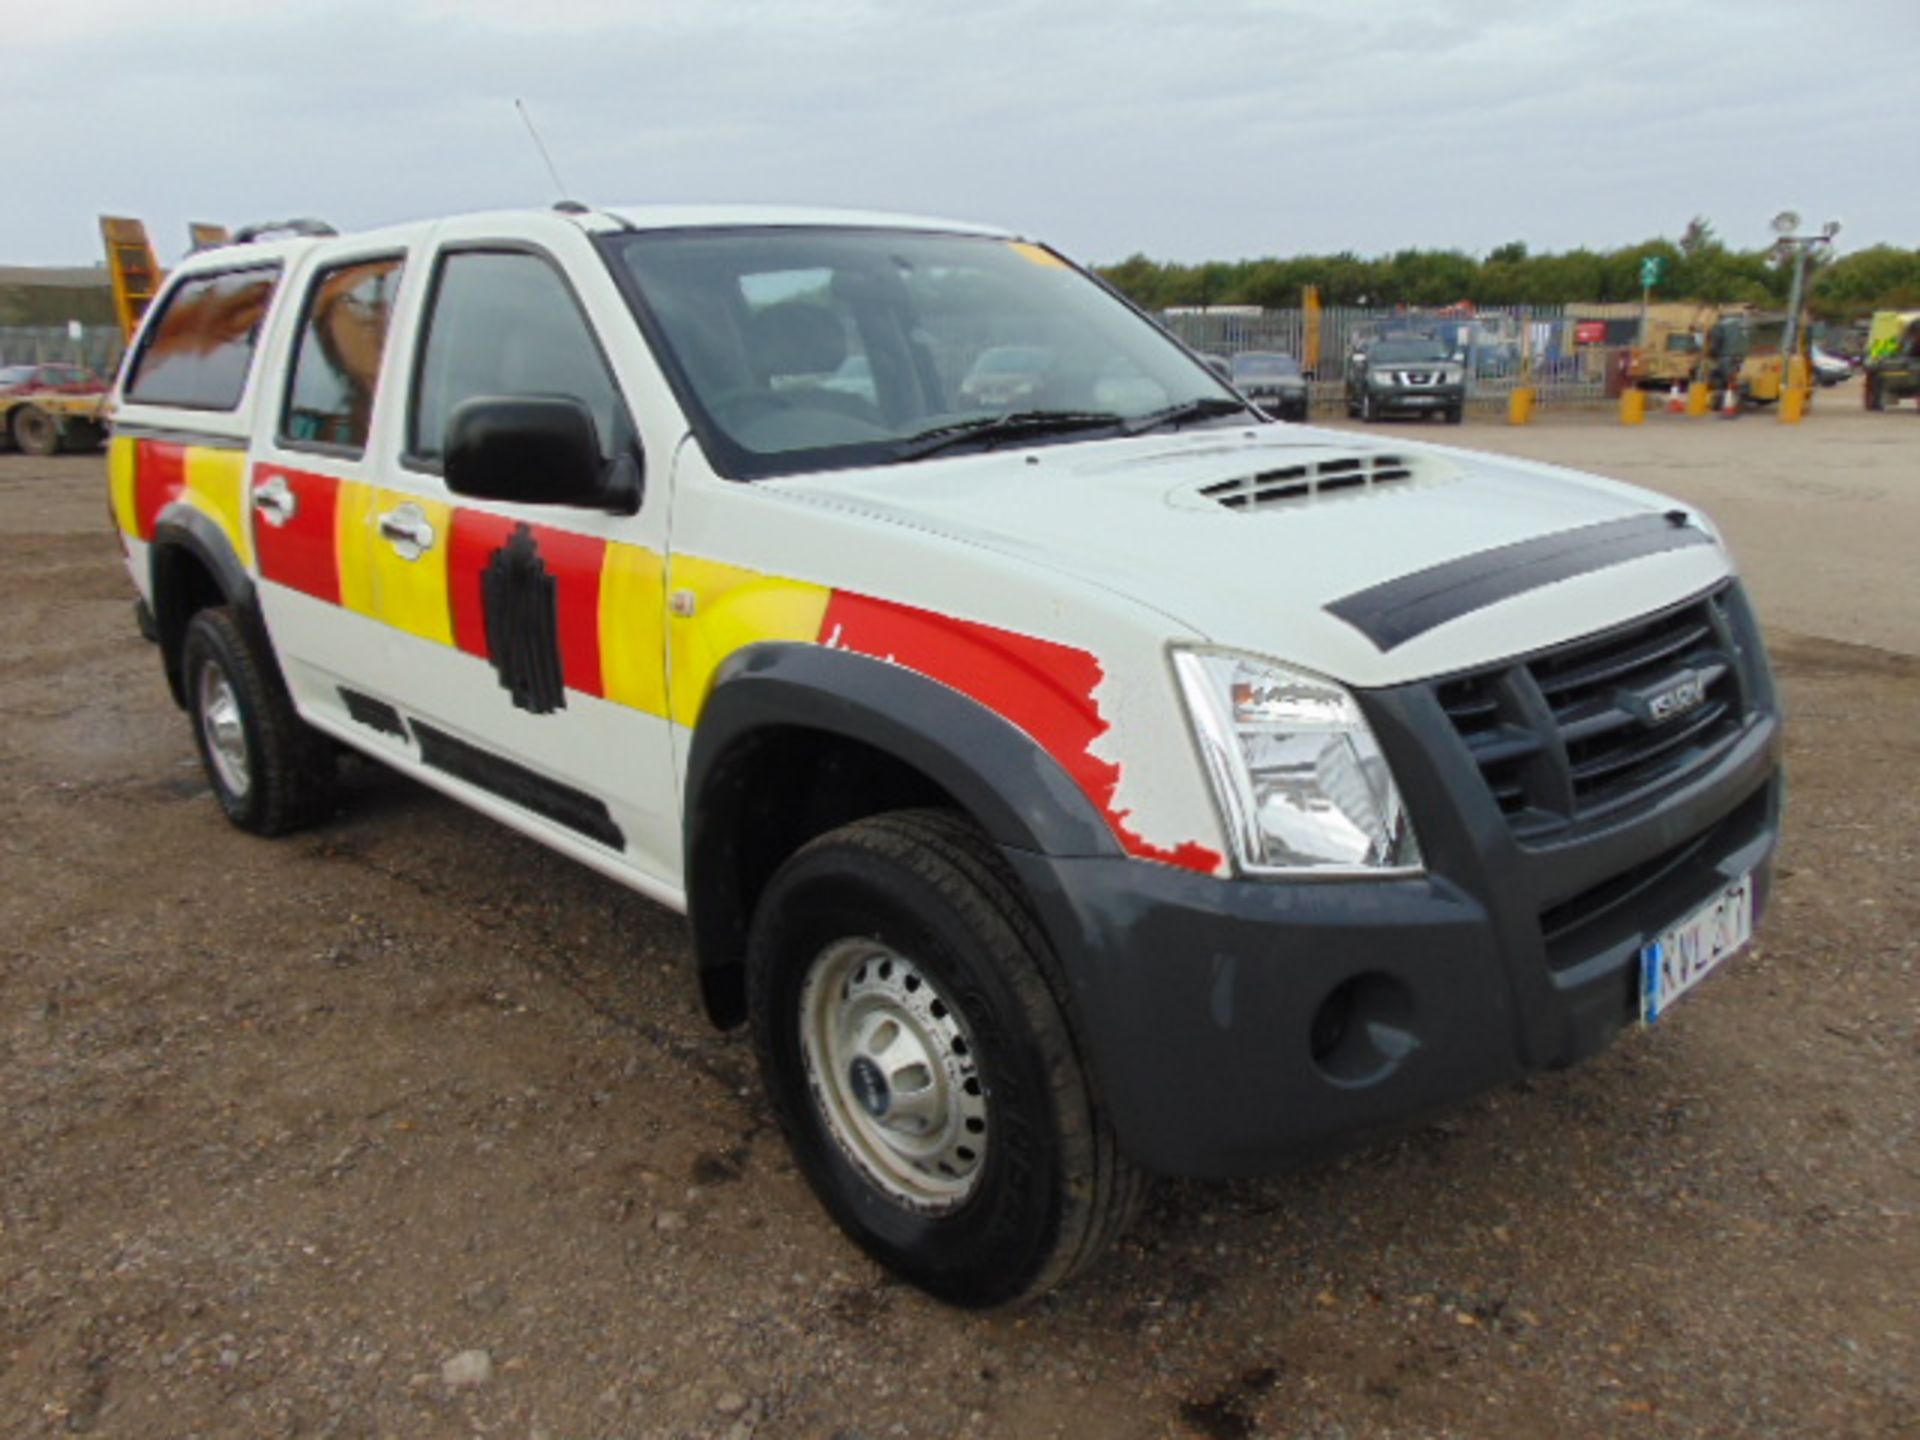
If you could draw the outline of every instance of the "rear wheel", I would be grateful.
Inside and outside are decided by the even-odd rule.
[[[322,816],[333,797],[334,753],[331,743],[300,720],[264,642],[228,606],[200,610],[190,621],[182,649],[182,674],[196,742],[210,785],[226,816],[238,827],[264,836],[281,835]]]
[[[14,443],[22,453],[38,457],[55,455],[60,447],[60,434],[58,426],[50,414],[36,405],[18,405],[11,418],[11,432]]]
[[[1877,376],[1869,375],[1865,381],[1863,389],[1863,404],[1868,411],[1884,411],[1886,407],[1886,396]]]
[[[939,811],[901,811],[861,821],[818,838],[791,857],[774,876],[754,913],[748,964],[755,1045],[765,1085],[804,1175],[838,1224],[875,1259],[939,1298],[961,1306],[989,1306],[1029,1299],[1059,1284],[1097,1256],[1131,1220],[1145,1182],[1123,1159],[1091,1092],[1054,984],[1046,945],[991,844],[961,818]]]

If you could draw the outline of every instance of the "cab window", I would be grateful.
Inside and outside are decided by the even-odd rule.
[[[309,292],[298,336],[281,429],[283,443],[358,455],[365,447],[391,313],[403,269],[401,256],[355,261],[319,271]]]
[[[216,411],[236,410],[242,396],[279,275],[278,266],[192,276],[175,285],[164,301],[164,309],[146,332],[125,392],[129,402]]]
[[[474,397],[577,398],[592,414],[603,458],[609,460],[632,444],[633,430],[615,382],[577,300],[554,266],[543,257],[525,252],[478,250],[446,253],[440,262],[419,348],[408,447],[409,462],[436,469],[442,457],[447,423],[458,405]]]

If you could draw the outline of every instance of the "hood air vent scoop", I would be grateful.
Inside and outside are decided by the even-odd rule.
[[[1212,504],[1234,511],[1251,512],[1343,492],[1354,493],[1380,486],[1453,475],[1452,467],[1427,456],[1368,452],[1290,464],[1196,487],[1177,498],[1186,504]]]

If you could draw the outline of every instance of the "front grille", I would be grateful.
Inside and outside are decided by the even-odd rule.
[[[1533,839],[1572,823],[1618,812],[1713,763],[1734,742],[1755,707],[1748,658],[1732,613],[1733,586],[1727,583],[1711,594],[1635,622],[1513,663],[1436,682],[1436,695],[1517,836]]]

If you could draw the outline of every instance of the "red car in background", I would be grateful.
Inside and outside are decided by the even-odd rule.
[[[96,447],[105,435],[98,409],[108,390],[108,381],[82,366],[68,363],[40,363],[0,366],[0,434],[22,452],[38,456],[52,455],[62,448],[89,449]]]

